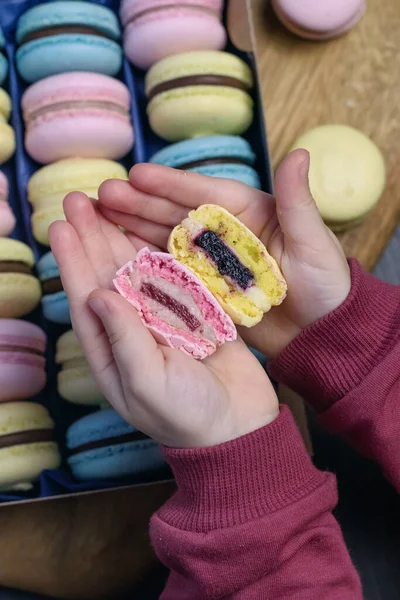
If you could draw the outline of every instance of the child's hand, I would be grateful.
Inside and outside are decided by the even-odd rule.
[[[262,192],[229,180],[207,178],[195,173],[174,170],[154,165],[136,165],[130,172],[130,182],[107,181],[101,187],[99,193],[101,210],[108,219],[124,227],[133,234],[138,249],[144,245],[152,245],[165,249],[171,229],[187,216],[188,211],[205,203],[219,204],[235,215],[260,238],[277,261],[288,283],[288,297],[280,307],[272,309],[258,326],[241,333],[246,342],[273,358],[277,356],[301,330],[337,308],[346,298],[350,290],[350,276],[347,262],[337,239],[324,224],[309,191],[308,181],[309,155],[305,150],[297,150],[289,155],[278,169],[275,185],[276,199]]]
[[[239,437],[272,422],[279,413],[278,400],[271,384],[263,369],[241,340],[224,345],[211,357],[200,363],[178,351],[157,344],[150,332],[145,328],[133,307],[122,297],[112,291],[112,280],[118,268],[135,257],[136,252],[131,237],[122,233],[117,226],[106,220],[84,194],[72,193],[63,203],[67,222],[56,222],[50,229],[51,246],[60,269],[63,285],[69,300],[73,327],[84,349],[92,370],[103,393],[126,420],[155,439],[167,445],[181,447],[211,446]]]

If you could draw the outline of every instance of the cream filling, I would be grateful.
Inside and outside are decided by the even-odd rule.
[[[119,114],[129,120],[129,110],[115,103],[103,101],[72,101],[68,101],[60,102],[45,106],[26,114],[25,116],[25,120],[28,125],[33,121],[52,112],[65,111],[76,109],[94,109],[105,110]]]

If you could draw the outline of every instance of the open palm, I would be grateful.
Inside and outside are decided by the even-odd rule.
[[[124,264],[135,257],[138,239],[129,233],[125,234],[100,213],[96,204],[83,194],[76,192],[68,195],[64,202],[64,210],[67,221],[53,223],[49,235],[52,249],[59,267],[63,285],[69,300],[73,327],[84,349],[92,371],[102,392],[123,417],[142,431],[166,445],[187,447],[214,445],[240,436],[271,422],[279,412],[276,395],[264,371],[241,340],[227,344],[211,357],[200,363],[176,350],[158,344],[141,322],[136,312],[128,302],[112,290],[112,281],[117,270]]]
[[[308,180],[309,156],[306,151],[298,150],[287,156],[277,172],[274,197],[234,181],[207,177],[191,172],[180,171],[156,165],[137,165],[131,169],[129,182],[111,180],[104,183],[99,190],[100,210],[109,220],[125,228],[138,249],[146,245],[165,249],[171,229],[185,218],[190,210],[206,203],[219,204],[236,216],[260,238],[277,261],[288,283],[288,296],[284,303],[267,314],[259,326],[240,332],[246,342],[273,358],[304,328],[330,312],[344,301],[350,290],[349,269],[343,253],[337,240],[324,224],[309,191]]]

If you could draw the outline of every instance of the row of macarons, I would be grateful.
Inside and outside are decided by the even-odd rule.
[[[20,319],[14,319],[0,318],[0,402],[20,401],[30,399],[42,392],[47,384],[46,361],[46,355],[47,337],[44,331],[36,324]],[[98,388],[92,375],[83,351],[72,329],[59,336],[56,344],[55,361],[59,369],[57,376],[57,386],[58,394],[62,399],[77,405],[109,407],[108,403]]]
[[[104,5],[78,0],[64,0],[37,4],[21,15],[17,24],[15,40],[17,47],[16,58],[18,71],[23,79],[30,83],[57,73],[76,70],[94,71],[114,76],[120,71],[122,63],[121,33],[117,15]],[[160,60],[172,55],[195,50],[220,50],[225,47],[227,36],[222,21],[224,0],[181,0],[177,3],[170,0],[121,0],[120,16],[124,29],[124,51],[131,63],[137,67],[147,69]],[[293,0],[273,0],[272,5],[280,21],[292,32],[307,39],[324,40],[341,35],[356,25],[365,12],[366,4],[365,0],[310,0],[306,4]],[[7,58],[0,55],[0,86],[7,73]],[[4,48],[5,38],[0,33],[0,50]]]
[[[154,471],[165,466],[161,451],[157,443],[130,425],[111,407],[87,415],[74,422],[66,432],[67,463],[75,479],[81,482],[101,480],[115,480]],[[0,403],[0,490],[7,492],[19,492],[30,491],[43,470],[51,470],[59,468],[62,462],[60,450],[54,435],[55,424],[48,411],[43,405],[35,402],[19,401]]]

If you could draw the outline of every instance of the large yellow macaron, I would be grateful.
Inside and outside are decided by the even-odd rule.
[[[63,200],[68,193],[75,191],[83,192],[92,198],[97,199],[98,189],[103,182],[108,179],[128,179],[127,170],[117,162],[105,159],[94,159],[72,158],[56,162],[41,168],[31,177],[28,183],[28,198],[33,207],[32,222],[32,230],[37,241],[45,245],[49,245],[48,234],[48,228],[54,221],[65,219],[63,208]]]
[[[17,318],[27,314],[36,308],[40,301],[41,297],[41,288],[39,280],[33,275],[34,257],[33,253],[27,245],[17,240],[6,238],[0,238],[0,318]]]
[[[377,203],[384,189],[386,179],[384,158],[381,152],[372,140],[361,131],[346,125],[322,125],[308,131],[297,139],[291,150],[302,148],[308,149],[311,158],[309,175],[310,189],[325,222],[333,231],[341,231],[359,224],[367,216]]]
[[[54,440],[54,423],[45,407],[32,402],[12,402],[0,404],[0,490],[29,490],[32,486],[32,482],[37,479],[43,469],[54,469],[60,466],[61,459],[57,444]]]
[[[13,128],[8,123],[11,111],[11,100],[8,94],[0,87],[0,164],[2,164],[8,160],[13,154],[15,150],[15,136]]]
[[[195,211],[191,211],[186,219],[172,231],[169,241],[168,249],[179,261],[190,269],[207,287],[236,324],[252,327],[257,324],[272,307],[280,304],[286,296],[287,287],[276,261],[271,257],[263,244],[245,225],[223,208],[213,205],[203,205]]]
[[[253,85],[253,75],[247,64],[238,57],[230,53],[214,51],[197,51],[171,56],[160,61],[151,68],[146,77],[146,95],[149,101],[147,110],[151,127],[160,136],[169,141],[178,141],[195,137],[222,134],[240,135],[247,130],[253,119],[253,101],[249,93]]]

